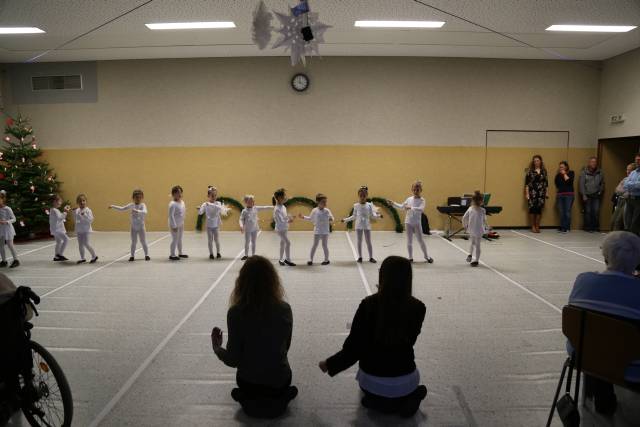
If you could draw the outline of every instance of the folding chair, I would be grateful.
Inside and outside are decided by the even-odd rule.
[[[547,423],[549,427],[558,403],[561,389],[566,374],[567,378],[564,399],[570,399],[572,375],[575,368],[576,378],[574,395],[572,403],[576,405],[574,418],[570,419],[565,425],[578,426],[580,421],[577,411],[580,389],[580,378],[582,373],[622,387],[637,390],[638,384],[630,383],[625,380],[625,370],[634,360],[640,360],[640,328],[631,321],[603,313],[596,312],[573,306],[564,306],[562,313],[562,331],[569,341],[574,350],[564,363]],[[586,398],[583,397],[583,406]]]

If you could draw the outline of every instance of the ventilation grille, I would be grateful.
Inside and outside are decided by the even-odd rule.
[[[78,74],[78,75],[47,76],[32,76],[31,81],[33,91],[46,91],[69,90],[82,90],[82,76]]]

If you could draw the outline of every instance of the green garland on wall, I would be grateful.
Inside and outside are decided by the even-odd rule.
[[[218,197],[217,200],[221,203],[234,207],[241,211],[244,207],[239,201],[230,197],[226,197]],[[204,214],[197,216],[196,228],[197,231],[202,231],[203,227],[204,219]]]
[[[395,224],[395,230],[397,233],[401,233],[405,230],[397,210],[394,206],[388,203],[386,199],[378,197],[373,197],[366,200],[370,202],[381,205],[383,207],[390,213],[394,220]],[[348,223],[347,224],[347,228],[352,230],[353,226],[353,221]],[[353,213],[353,209],[352,207],[348,216],[351,216]]]
[[[306,205],[312,208],[313,208],[317,207],[317,203],[315,200],[302,196],[296,196],[290,198],[285,202],[285,206],[288,207],[295,204],[301,204]],[[275,223],[273,220],[271,223],[271,228],[275,230]],[[330,231],[332,231],[332,226],[330,226]]]

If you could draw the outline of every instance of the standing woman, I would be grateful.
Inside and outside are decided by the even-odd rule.
[[[276,418],[284,413],[289,402],[297,396],[298,391],[295,386],[291,386],[292,374],[287,355],[291,343],[293,322],[291,306],[284,301],[284,290],[280,282],[278,275],[270,261],[260,256],[251,256],[242,266],[230,299],[230,307],[227,314],[228,340],[226,348],[223,347],[223,334],[219,327],[212,328],[211,338],[213,350],[218,358],[227,366],[237,368],[236,379],[238,387],[232,390],[231,395],[249,416],[263,418]]]
[[[525,196],[528,202],[529,211],[531,223],[531,229],[533,233],[540,233],[540,225],[542,210],[546,201],[548,185],[548,176],[541,155],[534,155],[527,172],[525,179]]]
[[[569,167],[568,162],[564,161],[561,161],[555,179],[555,183],[557,191],[557,204],[560,215],[560,227],[558,231],[564,233],[569,232],[571,228],[571,212],[574,200],[575,193],[574,190],[574,183],[575,173]]]
[[[622,231],[626,230],[624,221],[626,201],[629,195],[623,188],[628,176],[636,169],[636,163],[631,163],[627,166],[625,175],[616,188],[612,200],[614,208],[611,223],[611,231]]]

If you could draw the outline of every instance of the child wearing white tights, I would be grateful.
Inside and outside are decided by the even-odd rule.
[[[252,195],[245,195],[243,199],[245,206],[240,215],[239,222],[241,233],[243,233],[245,238],[244,255],[240,260],[244,260],[248,259],[250,250],[251,248],[251,255],[255,255],[256,249],[256,241],[260,228],[258,222],[258,213],[262,210],[272,210],[273,206],[255,206],[255,197]]]
[[[335,220],[331,212],[327,207],[327,197],[319,192],[316,196],[317,207],[312,210],[309,216],[299,215],[301,218],[314,223],[314,239],[310,254],[310,259],[307,263],[307,265],[313,265],[313,261],[318,244],[322,241],[322,246],[324,254],[324,261],[320,264],[325,265],[330,264],[329,258],[328,239],[330,231],[331,222]]]
[[[357,243],[358,257],[357,262],[362,263],[362,241],[364,235],[369,255],[369,260],[372,264],[377,262],[373,257],[372,251],[371,234],[371,218],[382,218],[383,216],[378,213],[373,203],[367,201],[368,195],[368,186],[361,186],[358,191],[359,202],[354,203],[352,215],[341,220],[342,222],[347,223],[355,221],[355,227],[357,239]]]
[[[287,200],[286,191],[283,187],[274,192],[273,201],[274,206],[273,215],[275,226],[275,230],[280,238],[279,265],[284,266],[296,266],[296,264],[291,261],[290,250],[291,244],[288,235],[289,224],[293,222],[293,218],[287,214],[285,203]]]
[[[226,209],[224,205],[217,200],[217,189],[209,185],[207,194],[208,198],[208,201],[202,204],[199,209],[199,215],[206,215],[206,225],[209,253],[209,259],[221,258],[219,236],[219,228],[221,224],[221,216],[226,214]],[[213,242],[215,242],[216,248],[216,256],[214,256],[213,247]]]
[[[131,210],[131,226],[130,230],[131,236],[131,249],[129,261],[132,262],[135,260],[135,255],[138,238],[144,251],[146,261],[150,260],[147,242],[146,241],[145,218],[148,211],[146,206],[143,202],[144,194],[141,189],[135,189],[132,194],[133,203],[130,203],[124,206],[110,205],[108,209],[115,209],[119,211]]]
[[[66,233],[65,222],[66,222],[67,214],[70,210],[70,206],[66,205],[62,211],[60,209],[62,205],[62,200],[59,195],[55,195],[52,200],[52,206],[49,213],[50,231],[51,235],[55,238],[55,255],[52,261],[65,261],[69,260],[63,255],[69,239]]]
[[[0,191],[0,257],[1,255],[0,267],[5,267],[8,265],[5,252],[5,244],[10,250],[13,260],[9,267],[14,268],[20,265],[20,263],[17,258],[17,254],[14,247],[13,241],[16,233],[13,225],[16,221],[16,218],[11,208],[6,205],[6,193],[4,191]]]
[[[405,226],[407,233],[407,245],[409,260],[413,263],[413,237],[415,237],[423,253],[425,261],[430,264],[434,262],[433,258],[429,257],[426,245],[423,238],[422,227],[422,217],[426,204],[425,199],[421,196],[423,189],[422,181],[415,181],[411,188],[413,194],[402,203],[397,203],[391,200],[387,200],[397,208],[405,210]]]
[[[467,258],[467,262],[469,262],[472,267],[477,267],[479,264],[480,255],[481,251],[480,247],[483,236],[487,227],[486,222],[486,210],[482,207],[484,196],[478,191],[476,191],[472,199],[472,204],[465,213],[462,219],[462,223],[466,231],[470,238],[471,242],[470,252]],[[473,255],[475,249],[475,258]]]
[[[77,236],[80,258],[77,262],[79,264],[86,262],[85,255],[85,249],[88,250],[92,257],[89,263],[95,263],[98,259],[98,257],[89,243],[89,234],[93,231],[91,225],[94,219],[92,211],[87,205],[87,197],[83,194],[78,195],[76,200],[78,207],[74,210],[75,230]]]
[[[168,220],[171,235],[170,254],[169,259],[174,261],[179,260],[182,258],[188,258],[188,255],[184,254],[182,250],[182,242],[186,209],[184,201],[182,200],[183,190],[181,186],[177,185],[171,189],[172,200],[169,205]]]

